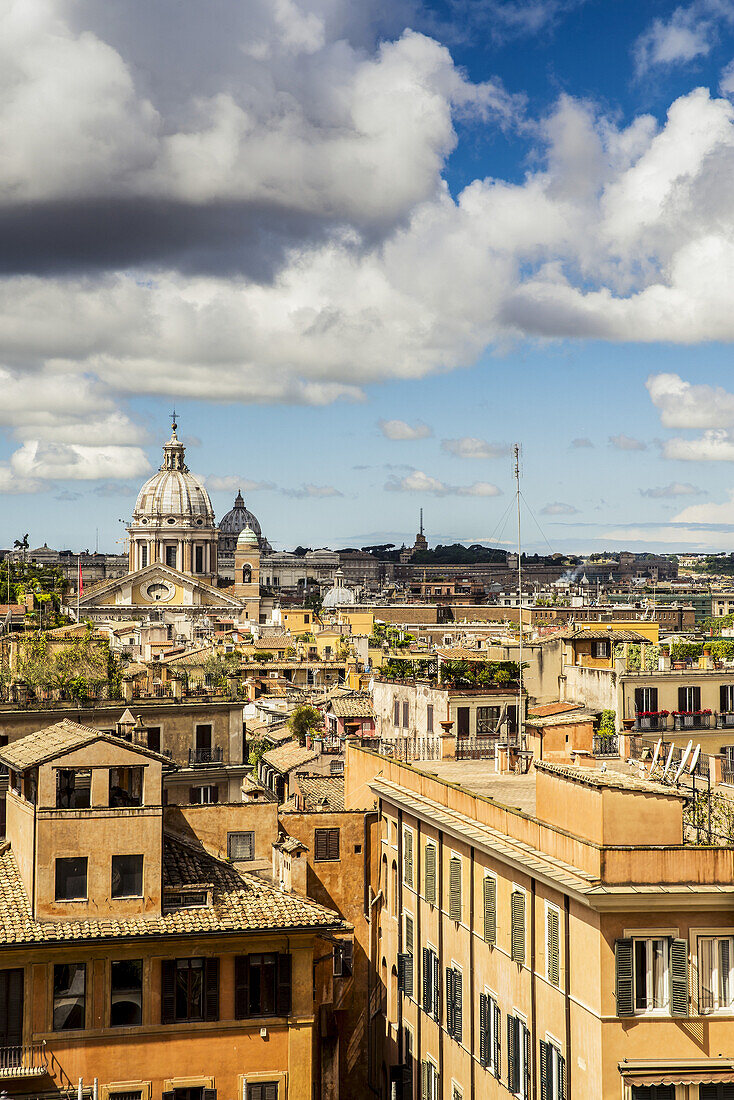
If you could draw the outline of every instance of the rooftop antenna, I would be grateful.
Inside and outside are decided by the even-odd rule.
[[[421,506],[420,511],[420,532],[421,538],[424,534],[423,515],[423,509]]]
[[[519,611],[519,678],[518,701],[518,725],[519,747],[524,747],[524,722],[522,693],[523,689],[523,618],[522,595],[522,568],[520,486],[520,445],[516,442],[513,449],[514,459],[514,473],[516,484],[517,523],[518,585]]]

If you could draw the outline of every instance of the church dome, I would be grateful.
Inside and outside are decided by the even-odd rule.
[[[335,572],[334,585],[326,594],[323,601],[323,608],[334,608],[354,605],[356,601],[354,594],[351,590],[344,585],[344,573],[339,569]]]
[[[246,506],[240,490],[235,499],[232,509],[224,515],[219,525],[219,547],[222,554],[233,554],[238,543],[238,537],[248,526],[255,537],[255,540],[263,552],[270,551],[270,545],[267,540],[262,534],[261,526],[257,518]]]
[[[244,548],[258,546],[259,544],[258,536],[255,532],[248,524],[240,533],[237,540],[237,548]]]
[[[213,508],[207,491],[198,479],[190,473],[184,461],[185,447],[178,439],[174,425],[171,438],[164,446],[164,460],[162,466],[142,487],[138,496],[133,514],[133,523],[156,526],[166,523],[174,524],[180,522],[197,526],[213,527],[215,518]]]

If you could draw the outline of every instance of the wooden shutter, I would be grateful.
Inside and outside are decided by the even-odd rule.
[[[548,955],[547,964],[548,980],[554,985],[559,986],[559,915],[557,910],[548,908],[547,913],[547,949]]]
[[[491,944],[496,944],[496,881],[493,876],[487,875],[483,881],[484,930],[484,937],[485,941]]]
[[[450,918],[455,921],[461,921],[462,913],[461,880],[461,860],[457,857],[451,857],[450,862],[450,881],[449,914]]]
[[[556,1058],[558,1070],[558,1083],[559,1087],[558,1096],[558,1100],[566,1100],[567,1091],[566,1090],[566,1074],[565,1059],[560,1053],[556,1052]]]
[[[292,960],[290,954],[279,954],[277,973],[278,977],[277,994],[277,1015],[282,1016],[289,1015],[291,1011],[292,991]]]
[[[219,958],[207,958],[205,961],[205,1011],[204,1018],[208,1021],[214,1021],[219,1019]]]
[[[692,705],[691,709],[695,711],[700,710],[701,706],[701,690],[700,686],[694,686],[692,689]]]
[[[246,1018],[249,1013],[249,956],[239,956],[235,958],[235,1019],[241,1019]]]
[[[340,831],[338,827],[327,830],[328,849],[328,859],[332,861],[338,861],[340,857]]]
[[[554,1100],[550,1087],[549,1077],[552,1072],[551,1059],[551,1051],[549,1045],[541,1039],[539,1043],[540,1053],[540,1090],[541,1100]]]
[[[422,957],[423,962],[422,973],[423,1011],[429,1014],[432,1006],[431,987],[432,966],[431,953],[429,948],[423,948]]]
[[[529,1029],[522,1023],[519,1028],[522,1038],[523,1047],[524,1081],[524,1097],[529,1098],[531,1094],[532,1080],[531,1064],[530,1035]]]
[[[688,948],[687,941],[683,939],[673,939],[670,946],[671,1010],[671,1015],[677,1017],[688,1016]]]
[[[462,1011],[463,1007],[462,988],[463,984],[461,971],[454,969],[453,974],[452,991],[454,1004],[453,1009],[453,1017],[454,1027],[453,1036],[459,1044],[462,1040],[462,1028],[463,1022]]]
[[[640,688],[636,688],[634,693],[635,709],[636,713],[642,712],[646,709],[645,704],[645,700],[644,689]]]
[[[24,973],[23,968],[0,970],[0,1046],[20,1046],[23,1041],[23,1013]]]
[[[169,959],[164,959],[161,964],[161,1022],[165,1024],[173,1022],[175,1018],[175,960]]]
[[[201,801],[198,796],[198,788],[194,787],[190,787],[189,792],[189,804],[197,804]]]
[[[480,994],[479,1003],[479,1059],[481,1066],[486,1067],[489,1063],[489,1016],[490,1010],[489,997],[485,994]]]
[[[423,1060],[421,1063],[421,1100],[430,1100],[429,1093],[429,1066],[427,1061]]]
[[[727,685],[720,685],[720,712],[729,712],[729,693]]]
[[[427,844],[425,851],[425,897],[427,902],[433,906],[436,902],[436,848],[434,844]]]
[[[404,861],[404,883],[412,888],[413,882],[413,835],[411,831],[405,830],[403,837],[403,841],[404,849],[403,853]]]
[[[278,1086],[277,1082],[268,1082],[263,1084],[262,1100],[278,1100]]]
[[[454,1006],[453,983],[454,971],[449,966],[446,970],[446,1025],[449,1036],[453,1037],[454,1033]]]
[[[511,959],[523,965],[525,961],[525,897],[522,892],[517,890],[512,892],[511,905]]]
[[[405,916],[405,948],[408,953],[413,955],[414,951],[414,928],[412,916],[406,913]]]
[[[397,957],[398,967],[398,989],[407,996],[412,996],[413,990],[413,955],[406,953],[399,953]]]
[[[433,1014],[436,1021],[440,1021],[440,995],[441,991],[439,959],[437,955],[432,952],[433,980],[432,990],[433,996]]]
[[[620,939],[615,942],[615,985],[617,1017],[630,1017],[634,1015],[633,994],[633,943],[631,939]]]
[[[217,1090],[210,1088],[205,1088],[202,1090],[203,1094],[203,1100],[217,1100]]]
[[[494,1019],[493,1036],[494,1034],[494,1060],[495,1076],[499,1081],[501,1074],[501,1047],[500,1043],[501,1023],[501,1018],[499,1005],[491,999],[491,1008]]]
[[[518,1052],[516,1042],[516,1026],[517,1020],[508,1014],[507,1019],[507,1058],[508,1062],[507,1073],[508,1090],[513,1093],[517,1093],[519,1089],[519,1073]]]
[[[320,861],[327,860],[328,844],[326,835],[327,831],[323,829],[317,829],[314,834],[315,848],[315,860]]]
[[[687,705],[688,700],[687,691],[686,687],[679,687],[678,692],[678,710],[683,711],[689,709]]]

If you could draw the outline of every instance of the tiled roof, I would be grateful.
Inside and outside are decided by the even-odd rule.
[[[569,712],[574,710],[581,709],[581,704],[573,702],[567,702],[555,701],[550,703],[534,706],[528,716],[528,718],[535,717],[545,717],[561,713]]]
[[[149,757],[169,761],[158,754],[140,745],[129,742],[67,719],[63,719],[59,722],[30,734],[0,749],[0,760],[11,768],[19,771],[42,764],[54,758],[98,740],[104,740]]]
[[[247,647],[249,652],[250,647],[254,650],[285,649],[293,647],[294,643],[291,634],[281,634],[262,637]]]
[[[671,786],[610,770],[604,771],[594,768],[578,768],[552,762],[535,760],[534,765],[536,770],[550,773],[580,783],[600,788],[628,790],[656,794],[664,794],[684,801],[690,799],[690,793],[681,791]]]
[[[650,638],[631,629],[615,629],[611,623],[609,629],[601,629],[580,630],[567,635],[566,640],[578,641],[595,640],[610,640],[614,642],[628,642],[653,644]]]
[[[166,836],[164,840],[163,888],[202,887],[212,890],[212,904],[208,906],[183,908],[155,917],[129,917],[119,920],[108,918],[77,921],[37,921],[32,917],[30,907],[12,850],[7,846],[0,851],[0,944],[71,942],[116,938],[158,937],[172,935],[260,931],[302,928],[345,928],[344,923],[337,914],[312,901],[280,890],[253,875],[239,873],[230,865],[177,838]]]
[[[351,717],[365,717],[374,718],[374,711],[370,697],[358,696],[353,697],[339,698],[332,699],[330,706],[331,712],[338,717],[348,718]]]
[[[310,812],[327,810],[334,812],[344,811],[344,776],[310,775],[299,775],[296,781],[304,800],[306,811]]]
[[[594,721],[597,715],[594,712],[581,708],[570,710],[570,711],[537,718],[532,715],[528,715],[526,722],[527,726],[532,728],[539,729],[549,728],[577,723],[590,723]]]
[[[286,773],[315,759],[317,755],[314,751],[301,746],[297,741],[292,740],[265,753],[261,759],[281,773]]]
[[[216,654],[216,650],[209,646],[200,648],[169,656],[163,656],[160,663],[169,665],[172,664],[196,667],[201,667],[208,658]]]
[[[470,649],[464,647],[446,648],[441,647],[437,652],[441,658],[456,660],[471,660],[487,662],[489,658],[489,655],[486,650]],[[434,656],[432,654],[427,656]]]

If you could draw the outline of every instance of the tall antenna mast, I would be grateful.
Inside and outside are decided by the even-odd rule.
[[[518,584],[519,630],[519,680],[518,703],[518,743],[520,748],[524,747],[523,679],[523,612],[522,589],[522,555],[521,532],[520,483],[520,446],[516,443],[513,448],[514,460],[514,473],[516,484],[517,525]]]
[[[422,537],[424,533],[423,520],[423,509],[421,506],[420,511],[420,534]]]

